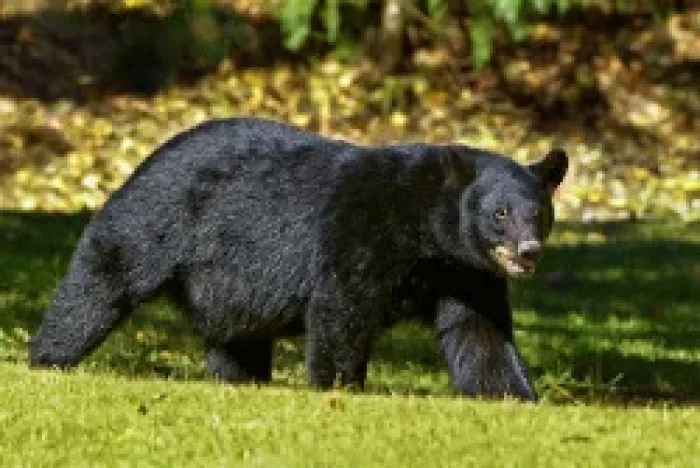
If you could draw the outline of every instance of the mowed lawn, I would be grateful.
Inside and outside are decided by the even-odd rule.
[[[367,391],[355,395],[344,391],[318,392],[306,388],[301,339],[278,343],[273,385],[232,387],[212,381],[204,371],[202,345],[166,300],[157,300],[138,311],[73,373],[27,370],[26,341],[38,325],[52,291],[65,270],[74,245],[89,216],[1,212],[0,219],[0,466],[160,465],[241,466],[607,466],[648,465],[696,466],[700,439],[700,226],[668,223],[559,224],[536,277],[513,283],[512,300],[515,309],[516,336],[543,402],[535,405],[507,401],[489,402],[455,397],[430,331],[408,323],[387,333],[380,339],[371,364]]]

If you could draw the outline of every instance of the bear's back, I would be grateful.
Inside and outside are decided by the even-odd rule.
[[[269,314],[270,318],[303,307],[320,277],[322,222],[334,192],[343,158],[352,158],[357,148],[349,144],[324,139],[282,124],[256,119],[228,119],[208,122],[175,137],[164,144],[136,170],[130,179],[113,195],[88,229],[88,238],[111,250],[137,290],[151,283],[150,278],[179,276],[182,293],[194,309],[205,310],[223,320],[220,332],[240,328],[240,323],[265,323],[258,317],[255,321],[249,314]]]

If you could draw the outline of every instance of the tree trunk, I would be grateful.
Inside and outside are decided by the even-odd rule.
[[[412,1],[410,0],[384,0],[382,8],[380,39],[381,50],[379,51],[380,55],[380,63],[383,69],[389,73],[397,71],[403,57],[404,21],[403,1]]]

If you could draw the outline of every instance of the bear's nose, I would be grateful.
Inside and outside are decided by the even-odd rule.
[[[538,261],[541,255],[541,245],[539,241],[533,240],[529,240],[527,241],[523,241],[518,244],[518,255],[525,260],[533,263]]]

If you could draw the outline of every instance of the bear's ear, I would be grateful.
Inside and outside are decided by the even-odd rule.
[[[445,188],[458,189],[467,185],[475,178],[475,169],[472,163],[466,160],[458,151],[453,148],[446,147],[439,150],[438,155],[444,178],[444,184]]]
[[[553,194],[556,189],[562,182],[566,174],[568,167],[568,158],[564,150],[560,149],[552,149],[544,158],[539,161],[527,166],[536,176],[541,182],[549,193]]]

